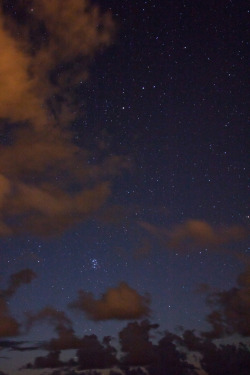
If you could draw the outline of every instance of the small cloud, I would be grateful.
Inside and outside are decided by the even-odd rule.
[[[205,221],[201,220],[191,220],[191,219],[181,224],[176,225],[169,229],[155,226],[147,222],[138,222],[140,226],[154,237],[158,239],[162,246],[170,248],[178,248],[185,249],[186,245],[199,246],[211,246],[215,247],[232,242],[244,240],[249,234],[246,228],[237,225],[227,226],[213,227]]]
[[[213,228],[212,226],[205,221],[199,220],[188,220],[183,224],[175,226],[169,234],[170,239],[170,243],[176,246],[180,245],[187,241],[189,241],[197,245],[220,245],[234,241],[238,241],[243,239],[247,237],[247,232],[245,228],[235,225],[233,226]]]
[[[100,299],[95,299],[92,294],[81,290],[79,292],[77,300],[70,304],[70,307],[83,311],[89,319],[98,321],[99,320],[108,320],[115,319],[119,320],[138,319],[149,316],[150,310],[149,306],[150,302],[149,296],[142,296],[125,282],[121,282],[116,288],[110,288],[104,293]]]

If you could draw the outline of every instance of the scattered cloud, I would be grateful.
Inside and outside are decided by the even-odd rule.
[[[150,305],[150,300],[149,296],[141,296],[136,290],[132,288],[125,282],[121,282],[116,288],[110,288],[104,293],[100,299],[95,299],[92,294],[81,290],[79,292],[77,300],[70,304],[70,307],[83,311],[89,319],[98,321],[99,320],[106,320],[115,319],[119,320],[138,319],[148,316],[150,312],[149,303]]]

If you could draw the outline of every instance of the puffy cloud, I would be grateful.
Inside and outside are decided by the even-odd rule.
[[[92,294],[81,290],[79,292],[78,299],[69,305],[71,307],[79,310],[84,311],[88,318],[96,321],[101,320],[118,319],[116,320],[139,319],[148,316],[150,312],[149,304],[150,302],[149,296],[142,296],[135,290],[129,286],[125,282],[121,282],[116,288],[111,288],[106,291],[99,300],[94,298]]]
[[[25,269],[11,275],[8,287],[6,289],[0,290],[0,337],[10,337],[18,335],[20,330],[20,325],[15,318],[11,316],[8,305],[8,299],[14,295],[19,287],[23,284],[28,284],[37,276],[31,269]]]
[[[7,140],[0,144],[1,159],[0,164],[0,236],[26,232],[42,235],[58,234],[73,224],[91,217],[107,200],[111,193],[109,180],[111,175],[118,174],[124,168],[128,168],[127,160],[118,156],[104,157],[95,165],[88,163],[89,153],[73,143],[70,125],[77,113],[75,105],[74,87],[79,81],[87,79],[89,62],[99,50],[111,43],[113,39],[114,25],[109,13],[101,14],[98,7],[92,5],[86,0],[60,1],[56,0],[51,3],[44,0],[27,0],[16,3],[17,10],[23,15],[21,23],[15,16],[15,11],[8,15],[8,10],[0,11],[0,43],[3,47],[0,59],[0,127]]]
[[[139,222],[140,226],[153,236],[157,238],[163,246],[174,247],[180,248],[188,244],[196,246],[218,246],[235,241],[239,241],[244,239],[247,237],[248,233],[247,229],[243,227],[235,225],[231,226],[223,226],[215,228],[213,227],[205,221],[199,220],[192,220],[190,219],[182,224],[176,225],[171,229],[161,228],[146,222]]]

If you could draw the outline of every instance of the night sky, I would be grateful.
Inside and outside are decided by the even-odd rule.
[[[234,350],[234,365],[230,365],[230,375],[246,375],[250,364],[248,346],[250,334],[250,287],[248,181],[248,142],[249,98],[248,82],[249,48],[248,42],[249,4],[244,0],[197,1],[193,0],[102,0],[2,0],[0,12],[0,304],[0,375],[59,375],[90,374],[84,370],[104,368],[97,374],[109,374],[108,368],[116,365],[113,375],[122,367],[125,374],[140,375],[142,370],[132,373],[132,366],[144,366],[149,375],[224,375],[226,364],[218,360]],[[175,354],[176,364],[175,370],[169,367]],[[180,358],[179,352],[185,352],[186,360]],[[237,351],[233,344],[243,342]],[[160,363],[162,348],[164,361]],[[190,361],[196,368],[188,368]]]

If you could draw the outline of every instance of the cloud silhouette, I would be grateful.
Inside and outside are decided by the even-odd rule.
[[[150,312],[149,303],[150,305],[150,300],[149,296],[142,296],[125,282],[121,282],[116,288],[110,288],[104,293],[100,299],[95,299],[91,292],[89,293],[82,290],[79,291],[77,300],[71,303],[69,306],[85,313],[89,319],[98,321],[99,320],[106,320],[115,319],[119,320],[138,319],[148,316]]]
[[[42,356],[36,357],[33,364],[31,363],[29,363],[23,367],[21,368],[24,369],[35,369],[52,368],[56,368],[63,367],[65,364],[65,362],[61,361],[60,358],[60,351],[56,351],[52,352],[49,352],[46,356]]]
[[[207,302],[211,306],[216,308],[208,315],[207,320],[212,326],[212,331],[202,333],[204,337],[213,338],[219,338],[236,333],[242,336],[250,336],[250,267],[248,266],[245,271],[240,274],[237,280],[238,286],[227,291],[217,292],[208,295]]]

